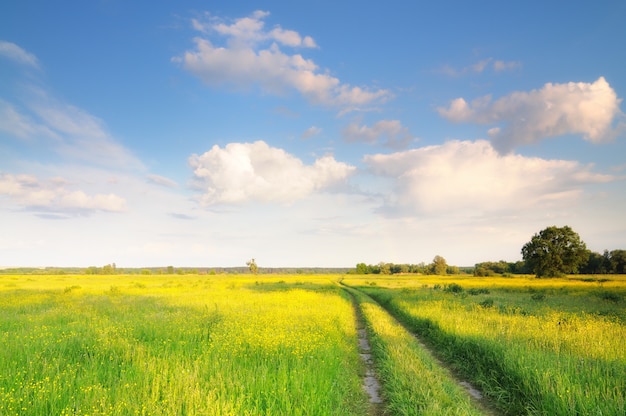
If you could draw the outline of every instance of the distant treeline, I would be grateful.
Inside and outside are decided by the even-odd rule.
[[[206,275],[229,274],[250,274],[249,267],[179,267],[169,266],[161,267],[127,268],[118,267],[113,263],[102,266],[93,266],[85,268],[73,267],[47,267],[43,268],[21,267],[4,268],[0,269],[0,274],[9,275],[78,275],[82,274],[89,275],[139,274],[148,275],[179,274],[177,275],[194,274]],[[353,272],[354,268],[347,268],[302,267],[300,268],[290,267],[259,267],[256,274],[341,274]]]
[[[605,250],[603,254],[589,251],[587,260],[578,267],[578,274],[626,274],[626,250],[615,250],[611,251]],[[474,268],[474,276],[484,276],[514,274],[530,274],[533,272],[527,268],[524,261],[513,262],[500,261],[496,262],[489,262],[477,263]]]
[[[533,274],[524,261],[510,262],[502,260],[477,263],[472,267],[463,267],[448,265],[445,259],[440,256],[435,256],[432,263],[404,264],[381,262],[374,265],[362,263],[357,264],[356,268],[292,267],[259,267],[256,274],[380,274],[384,275],[399,274],[434,274],[438,275],[471,274],[478,276],[490,276],[516,274]],[[18,267],[0,269],[0,274],[27,274],[31,275],[44,274],[76,274],[99,275],[126,274],[197,274],[204,275],[227,274],[250,274],[250,267],[202,267],[198,268],[169,266],[161,267],[131,268],[118,268],[114,262],[103,266],[93,266],[85,268],[71,267],[48,267],[44,268]],[[578,267],[578,274],[626,274],[626,250],[619,249],[610,251],[605,250],[603,254],[589,251],[588,259]]]
[[[423,262],[416,264],[400,264],[381,262],[375,265],[368,265],[363,263],[356,264],[356,268],[353,272],[357,274],[380,274],[384,275],[397,274],[431,274],[440,275],[465,273],[470,275],[473,271],[473,267],[461,267],[448,265],[444,257],[437,255],[429,265]]]
[[[526,265],[524,261],[510,262],[502,260],[477,263],[474,267],[461,267],[448,265],[442,257],[436,256],[432,263],[428,264],[423,263],[415,264],[398,264],[381,262],[375,265],[368,265],[364,263],[358,263],[352,273],[359,274],[402,274],[406,273],[419,274],[435,274],[439,275],[452,274],[472,274],[476,276],[503,276],[515,274],[530,274],[534,273]],[[588,260],[579,266],[578,273],[583,274],[626,274],[626,250],[615,250],[611,251],[605,250],[603,254],[589,251]]]

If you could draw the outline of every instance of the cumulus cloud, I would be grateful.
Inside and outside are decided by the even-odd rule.
[[[540,89],[527,92],[514,92],[495,101],[489,96],[480,97],[469,103],[463,98],[452,100],[447,108],[438,108],[439,115],[456,123],[465,122],[496,125],[487,131],[496,149],[501,153],[506,153],[518,146],[535,143],[546,138],[569,134],[580,134],[586,140],[595,143],[611,140],[624,128],[622,123],[617,127],[613,126],[617,119],[623,115],[619,108],[621,101],[605,79],[601,76],[597,81],[590,83],[575,83],[557,84],[547,83]]]
[[[258,86],[264,91],[273,94],[282,94],[293,89],[315,104],[338,106],[356,106],[385,101],[392,96],[388,90],[363,88],[344,84],[338,79],[321,70],[312,60],[306,59],[300,54],[289,54],[282,51],[280,46],[294,48],[313,48],[317,46],[313,38],[277,26],[270,30],[266,30],[264,20],[270,13],[256,10],[251,16],[237,19],[232,22],[225,22],[221,19],[208,15],[202,20],[196,19],[192,21],[193,27],[205,36],[194,38],[195,49],[173,59],[210,86],[227,85],[243,88]],[[225,46],[215,45],[208,37],[215,35],[226,38]]]
[[[11,42],[0,40],[0,56],[2,56],[20,64],[36,68],[40,67],[37,57],[31,53],[28,52],[19,46]]]
[[[387,147],[399,149],[406,148],[412,141],[416,140],[409,132],[408,128],[402,125],[399,120],[382,120],[377,122],[370,127],[365,125],[360,125],[355,122],[351,123],[342,130],[342,134],[345,141],[350,143],[359,142],[363,142],[369,144],[376,144],[380,143]]]
[[[32,175],[0,174],[0,197],[7,198],[14,203],[27,209],[52,213],[84,215],[98,211],[109,212],[122,212],[126,210],[126,202],[124,198],[114,194],[101,194],[89,195],[81,190],[72,190],[67,188],[68,182],[62,178],[53,178],[43,181]]]
[[[222,148],[216,145],[209,151],[201,155],[193,155],[188,159],[199,187],[202,191],[201,201],[203,205],[244,203],[250,201],[273,202],[292,202],[342,182],[354,171],[354,167],[337,161],[331,156],[325,156],[318,159],[311,165],[306,165],[299,159],[281,149],[271,147],[262,140],[252,143],[231,143]]]
[[[467,215],[501,211],[519,212],[531,208],[569,203],[581,194],[583,186],[587,184],[608,182],[614,180],[614,176],[594,173],[591,166],[572,161],[531,158],[518,155],[499,155],[487,140],[474,141],[450,141],[440,145],[431,146],[385,155],[381,154],[365,156],[364,161],[370,172],[375,175],[389,178],[392,182],[392,191],[388,194],[384,211],[397,215],[438,214],[449,212],[461,212]]]

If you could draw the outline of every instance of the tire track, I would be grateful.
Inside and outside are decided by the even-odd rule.
[[[371,348],[366,329],[363,315],[359,304],[352,293],[344,288],[344,291],[351,297],[354,312],[358,337],[359,354],[364,363],[365,371],[363,377],[363,388],[367,394],[369,403],[368,416],[380,416],[384,415],[385,402],[382,396],[382,388],[380,380],[376,374],[375,363],[371,352]]]
[[[497,416],[501,414],[494,405],[483,393],[483,392],[468,381],[462,378],[451,366],[441,359],[439,354],[425,343],[417,334],[412,331],[391,312],[385,307],[365,293],[358,289],[340,282],[346,292],[351,296],[357,318],[357,326],[359,333],[359,344],[361,345],[362,331],[367,343],[367,349],[369,352],[369,341],[367,341],[367,334],[361,309],[354,295],[350,290],[356,291],[368,297],[373,301],[407,331],[425,351],[427,351],[430,355],[440,367],[444,368],[451,378],[468,393],[471,398],[486,415],[493,416]],[[376,367],[370,354],[368,353],[369,366]],[[379,413],[369,413],[373,415],[383,415],[383,407],[380,407]],[[376,378],[377,388],[377,395],[380,390],[380,382]],[[370,404],[372,404],[371,396],[370,394]]]

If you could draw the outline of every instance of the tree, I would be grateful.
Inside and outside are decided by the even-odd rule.
[[[433,262],[430,267],[431,274],[432,273],[438,275],[446,275],[448,266],[446,260],[442,257],[438,255],[436,255],[433,260]]]
[[[626,274],[626,250],[620,250],[614,250],[609,253],[610,257],[611,269],[611,273]]]
[[[560,227],[552,226],[546,228],[533,236],[531,240],[523,246],[521,253],[526,264],[538,278],[545,277],[555,277],[570,273],[577,273],[579,266],[587,261],[589,253],[584,242],[581,240],[579,235],[568,226]]]
[[[366,264],[364,263],[358,263],[356,266],[356,274],[366,274],[368,273],[368,269]]]
[[[258,267],[256,263],[254,258],[253,258],[247,262],[246,261],[246,265],[250,268],[249,269],[252,274],[257,274],[258,270]]]
[[[381,274],[387,275],[391,274],[391,265],[390,263],[386,263],[381,261],[378,265],[380,275]]]
[[[588,258],[586,262],[579,267],[579,272],[586,274],[605,274],[611,272],[611,263],[609,257],[608,251],[604,251],[604,255],[594,252],[588,251]]]

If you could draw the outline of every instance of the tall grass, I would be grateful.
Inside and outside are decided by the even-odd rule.
[[[362,288],[387,307],[412,329],[431,343],[446,361],[450,362],[469,377],[484,391],[497,401],[501,410],[507,414],[594,415],[626,415],[626,327],[621,317],[624,309],[623,290],[618,286],[610,290],[617,295],[605,300],[598,291],[597,282],[552,282],[552,288],[543,281],[535,289],[528,280],[519,285],[509,280],[505,286],[490,285],[488,290],[470,292],[482,294],[475,296],[469,294],[468,287],[476,287],[476,279],[468,279],[468,285],[461,282],[459,291],[445,291],[446,285],[439,285],[442,290],[437,290],[434,284],[411,282],[411,289],[390,290],[369,285]],[[584,305],[586,312],[575,312],[577,305]],[[483,279],[483,284],[489,284],[489,279]]]
[[[387,413],[395,415],[480,415],[485,414],[470,399],[468,395],[425,349],[399,324],[385,311],[364,294],[352,291],[360,306],[372,345],[372,351],[382,383]]]
[[[310,282],[281,277],[287,284],[271,278],[203,276],[117,276],[103,278],[74,276],[0,277],[0,415],[250,415],[269,414],[310,415],[356,415],[365,413],[367,405],[359,374],[362,366],[358,355],[354,317],[350,301],[327,280],[321,278]]]

